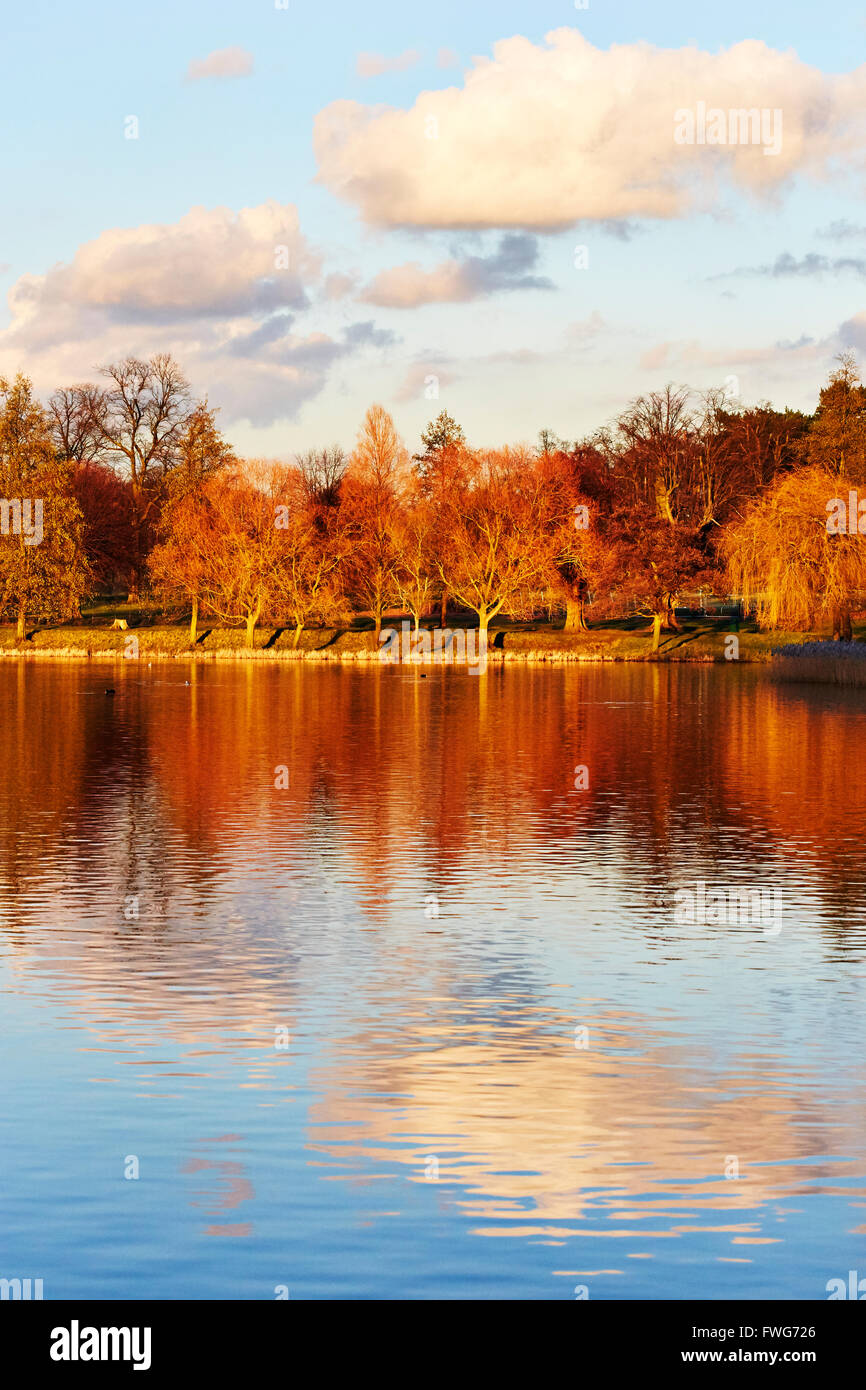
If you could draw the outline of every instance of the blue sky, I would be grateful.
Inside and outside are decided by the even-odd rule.
[[[174,351],[240,450],[273,457],[329,440],[351,445],[363,411],[376,398],[391,409],[411,448],[426,420],[447,407],[479,445],[532,439],[543,424],[572,439],[595,428],[637,392],[677,379],[704,388],[726,382],[745,400],[809,407],[838,350],[866,346],[866,210],[863,206],[866,22],[854,4],[690,7],[680,4],[442,3],[432,6],[242,3],[167,3],[144,6],[35,4],[4,16],[7,64],[0,96],[7,165],[0,228],[0,288],[13,296],[0,324],[0,371],[28,371],[40,391],[94,377],[97,364],[126,352]],[[784,110],[786,147],[780,160],[761,151],[686,150],[681,165],[668,128],[686,93],[690,100]],[[190,65],[226,51],[246,75],[185,78]],[[526,42],[497,52],[494,77],[468,101],[475,61],[517,35]],[[360,76],[361,54],[405,59],[401,68]],[[415,138],[427,108],[443,113],[436,145]],[[287,244],[289,275],[273,285],[273,247]],[[544,36],[570,28],[592,46],[576,56],[567,35],[550,44]],[[322,153],[321,132],[337,123],[338,149]],[[659,208],[655,193],[673,178],[678,188]],[[138,139],[123,138],[128,116],[139,119]],[[587,247],[588,268],[574,268],[577,245]],[[751,38],[767,47],[724,53]],[[243,208],[253,210],[240,231],[232,223]],[[689,48],[705,54],[692,72]]]

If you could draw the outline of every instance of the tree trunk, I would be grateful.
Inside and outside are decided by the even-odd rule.
[[[296,625],[293,643],[293,648],[297,650],[305,625],[303,621],[299,621]]]
[[[199,610],[199,601],[196,596],[192,602],[190,625],[190,646],[195,646],[197,639],[198,616]]]
[[[588,629],[585,618],[585,600],[568,597],[566,601],[566,617],[563,631],[577,631],[586,632]]]
[[[254,645],[255,631],[259,615],[257,610],[247,615],[246,622],[246,646],[252,648]]]
[[[18,641],[23,641],[25,637],[26,610],[25,605],[22,601],[19,605],[17,617],[17,631],[16,636]]]
[[[653,615],[652,626],[652,644],[651,651],[653,654],[657,652],[659,648],[663,617],[662,613],[657,613]]]
[[[440,615],[440,626],[443,630],[447,624],[447,613],[448,593],[448,589],[443,589],[441,596]]]
[[[656,479],[654,490],[656,506],[658,516],[673,525],[674,519],[671,503],[671,493],[666,487],[661,479]]]
[[[681,628],[676,613],[674,602],[672,596],[667,596],[665,600],[665,621],[664,625],[667,629],[680,632]]]
[[[382,626],[382,612],[376,612],[374,616],[375,622],[375,642],[377,649],[380,642],[380,637]]]
[[[850,609],[846,606],[836,604],[833,609],[833,640],[852,641],[853,635]]]

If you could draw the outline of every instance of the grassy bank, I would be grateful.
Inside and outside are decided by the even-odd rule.
[[[67,659],[126,659],[131,651],[129,638],[136,639],[139,660],[257,660],[374,661],[380,653],[371,624],[341,629],[305,630],[296,650],[293,629],[258,629],[253,648],[247,648],[243,629],[202,626],[197,644],[191,649],[187,624],[167,622],[160,612],[123,604],[101,605],[85,610],[81,624],[29,628],[26,642],[18,643],[13,626],[0,627],[0,656]],[[829,659],[838,665],[838,645],[822,641],[829,633],[764,633],[745,623],[738,626],[729,619],[683,616],[679,632],[664,634],[656,659],[663,662],[726,662],[726,639],[737,633],[739,662],[768,663],[803,673],[790,678],[815,679],[814,670],[825,669]],[[630,618],[593,627],[585,633],[563,631],[559,623],[506,623],[490,628],[490,659],[497,662],[638,661],[652,659],[651,638],[645,618]],[[856,649],[866,640],[866,623],[858,625]],[[808,660],[791,649],[810,642]],[[111,623],[119,618],[129,622],[128,630],[113,629]],[[846,668],[866,669],[866,663],[847,659]],[[782,648],[788,648],[783,661],[772,661]],[[451,628],[469,625],[451,618]],[[388,620],[398,626],[399,617]]]

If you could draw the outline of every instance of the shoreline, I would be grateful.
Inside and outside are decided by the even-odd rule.
[[[815,634],[768,633],[744,630],[736,634],[736,656],[730,657],[731,629],[697,623],[667,635],[656,653],[645,629],[602,627],[579,633],[550,628],[492,629],[486,659],[489,668],[590,664],[713,665],[762,667],[781,680],[830,682],[842,685],[866,685],[866,658],[866,641],[839,646]],[[279,629],[260,629],[255,647],[248,647],[240,629],[206,629],[193,649],[185,628],[155,626],[124,629],[90,628],[37,628],[23,644],[15,639],[13,629],[0,629],[0,659],[22,662],[83,662],[145,664],[179,662],[196,666],[221,663],[347,665],[368,669],[380,667],[429,670],[447,667],[478,674],[478,661],[464,644],[451,656],[429,649],[396,661],[376,642],[372,630],[306,630],[298,647],[293,646],[293,634]]]
[[[465,661],[437,661],[434,657],[397,662],[381,661],[377,652],[327,652],[307,651],[292,652],[257,649],[218,649],[206,652],[183,651],[169,652],[158,650],[144,652],[138,657],[128,657],[121,651],[95,650],[80,648],[40,648],[25,650],[0,648],[0,659],[48,661],[96,661],[138,663],[189,661],[200,664],[228,661],[291,664],[297,662],[344,664],[390,667],[468,667],[478,664]],[[525,652],[494,651],[487,654],[487,664],[594,664],[635,663],[668,664],[737,664],[713,655],[645,655],[609,654],[597,651],[581,652],[536,650]],[[738,664],[766,665],[773,659],[768,655],[764,657],[750,656],[743,659]]]

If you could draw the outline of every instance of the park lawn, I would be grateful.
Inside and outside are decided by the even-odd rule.
[[[128,638],[136,637],[139,657],[190,657],[188,625],[166,622],[157,609],[114,602],[107,602],[85,608],[82,623],[29,627],[27,643],[17,644],[14,625],[0,626],[0,653],[38,654],[77,657],[122,657],[129,652]],[[645,619],[631,618],[591,627],[588,632],[565,632],[557,622],[506,622],[490,627],[492,656],[501,650],[508,660],[642,660],[651,654],[651,639]],[[787,644],[829,638],[829,630],[812,633],[760,632],[751,624],[724,619],[682,617],[680,632],[663,634],[657,659],[664,661],[725,661],[726,639],[735,631],[739,642],[739,661],[768,662],[774,650]],[[350,659],[377,651],[372,626],[343,629],[309,629],[302,634],[297,653],[320,653],[322,657]],[[203,621],[194,653],[202,657],[228,656],[249,657],[243,628],[211,627]],[[257,630],[253,653],[283,658],[294,651],[294,630],[262,627]],[[855,623],[855,638],[866,641],[866,622]],[[116,618],[126,618],[129,630],[112,630],[110,624]],[[468,620],[448,619],[453,628],[471,626]]]

